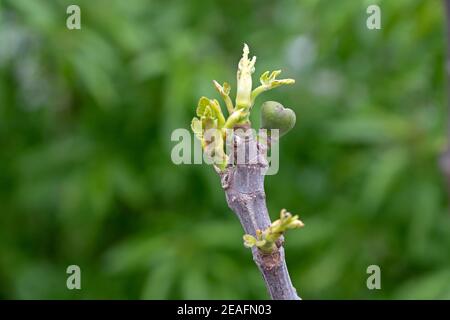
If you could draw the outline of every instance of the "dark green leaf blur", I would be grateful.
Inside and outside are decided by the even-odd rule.
[[[437,161],[446,145],[447,97],[445,72],[446,40],[444,6],[439,0],[358,1],[354,0],[240,1],[73,0],[67,1],[5,0],[0,3],[0,299],[268,299],[266,289],[249,251],[243,245],[241,224],[227,206],[218,176],[209,165],[175,165],[171,160],[171,132],[177,128],[189,128],[200,95],[220,100],[211,80],[231,82],[233,97],[236,89],[236,69],[244,41],[257,58],[254,84],[265,70],[283,69],[282,77],[297,79],[295,85],[278,88],[259,96],[251,118],[257,128],[259,121],[258,107],[266,100],[277,100],[296,111],[297,126],[281,139],[279,173],[266,178],[267,202],[272,219],[276,219],[282,207],[300,216],[306,227],[286,234],[286,253],[292,281],[303,299],[450,299],[450,219],[446,184]],[[72,3],[81,7],[81,30],[66,29],[66,7]],[[381,30],[366,29],[367,6],[375,3],[381,7]],[[81,269],[81,290],[66,289],[66,267],[77,264]],[[381,290],[369,290],[366,285],[370,264],[381,268]]]

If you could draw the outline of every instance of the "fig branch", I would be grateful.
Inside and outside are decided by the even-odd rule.
[[[201,97],[196,110],[197,117],[192,118],[191,128],[201,143],[204,153],[210,161],[221,178],[221,184],[224,189],[228,206],[238,216],[245,233],[243,237],[245,246],[251,249],[254,260],[262,275],[271,298],[279,300],[299,300],[300,298],[292,284],[285,260],[284,249],[284,233],[288,230],[305,226],[297,216],[282,209],[279,218],[272,223],[266,205],[264,186],[264,178],[268,167],[267,152],[271,145],[294,127],[296,120],[294,111],[275,101],[265,101],[260,107],[261,129],[265,129],[266,134],[256,134],[251,125],[249,117],[258,96],[265,91],[284,85],[296,83],[294,79],[276,79],[282,71],[264,72],[260,78],[260,85],[253,89],[252,76],[255,70],[256,57],[249,58],[249,48],[245,43],[242,57],[238,63],[236,96],[234,105],[230,96],[231,88],[227,82],[221,85],[216,81],[212,81],[224,102],[229,115],[226,119],[218,100]]]

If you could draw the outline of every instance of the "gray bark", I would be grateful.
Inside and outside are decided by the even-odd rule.
[[[235,133],[233,141],[233,151],[231,157],[234,163],[229,165],[225,171],[220,173],[223,188],[224,188],[228,205],[235,213],[239,219],[246,234],[256,236],[256,230],[263,230],[270,226],[271,222],[266,205],[266,198],[264,188],[264,172],[267,168],[267,162],[265,154],[266,149],[264,145],[258,143],[253,135],[249,135],[243,136]],[[277,249],[270,254],[264,253],[256,247],[252,248],[253,259],[261,272],[271,298],[275,300],[300,300],[290,278],[285,259],[282,237],[277,244]],[[245,150],[245,161],[237,161],[236,156],[238,150]],[[252,153],[251,150],[257,151]]]

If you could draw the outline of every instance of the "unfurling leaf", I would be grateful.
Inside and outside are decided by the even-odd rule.
[[[256,238],[251,235],[247,234],[246,233],[243,237],[244,242],[244,246],[248,248],[249,248],[253,247],[256,243],[257,242]]]
[[[192,120],[191,124],[191,128],[194,133],[199,140],[200,140],[203,138],[202,121],[195,117]]]
[[[253,56],[251,60],[248,58],[249,52],[248,44],[244,44],[243,53],[242,57],[239,62],[238,66],[237,77],[237,85],[236,104],[236,108],[247,108],[247,109],[251,107],[252,79],[252,75],[255,69],[256,56]]]
[[[277,87],[283,85],[291,84],[295,83],[295,79],[276,79],[276,78],[281,72],[281,70],[276,70],[271,73],[268,71],[265,72],[261,75],[260,80],[261,85],[254,89],[251,94],[251,105],[253,105],[255,100],[257,96],[263,92]]]
[[[231,89],[230,85],[226,82],[225,81],[222,87],[217,81],[213,80],[214,85],[217,91],[219,92],[223,99],[225,103],[229,114],[232,114],[234,110],[234,107],[230,97],[229,96],[230,91]]]
[[[283,234],[286,230],[290,229],[299,228],[304,226],[303,222],[299,220],[297,215],[293,216],[288,212],[283,208],[280,213],[280,218],[272,223],[268,228],[263,231],[259,230],[256,230],[256,238],[250,235],[244,235],[244,246],[249,247],[256,246],[262,251],[266,253],[272,253],[276,248],[276,242]]]

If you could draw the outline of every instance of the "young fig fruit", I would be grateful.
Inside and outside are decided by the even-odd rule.
[[[265,129],[279,129],[279,136],[281,137],[293,128],[295,124],[296,120],[296,116],[293,110],[285,107],[281,104],[275,101],[267,101],[262,104],[261,109],[261,127]]]

